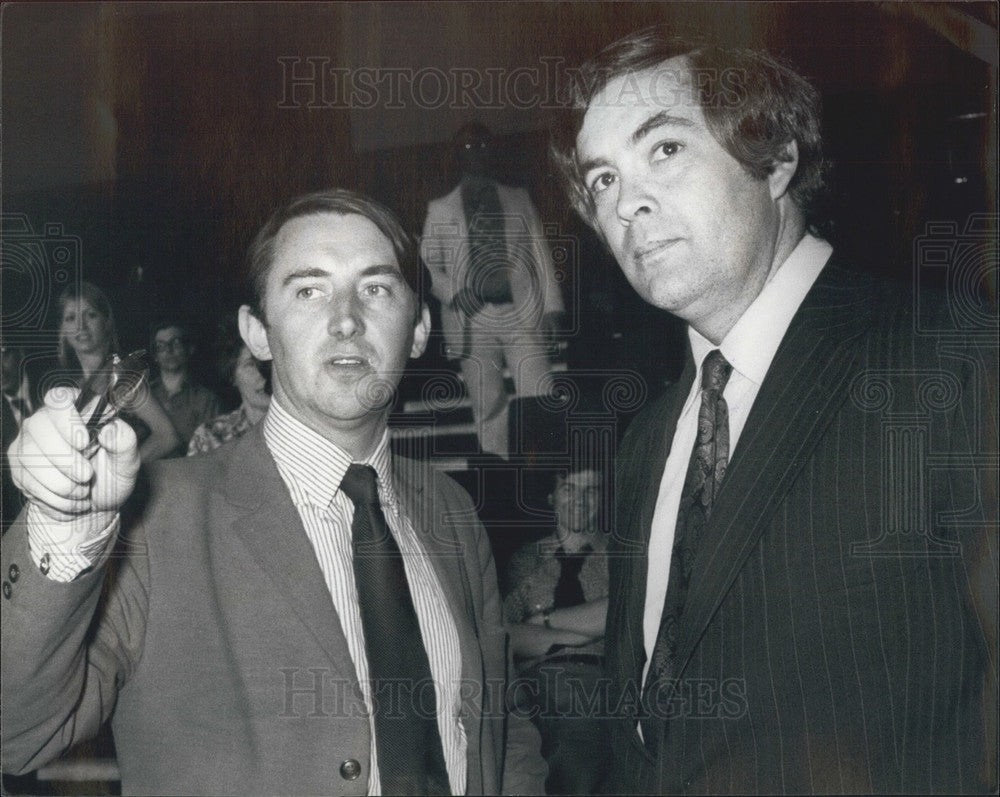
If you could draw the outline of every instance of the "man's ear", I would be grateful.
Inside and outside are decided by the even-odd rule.
[[[772,171],[768,178],[770,195],[773,200],[781,198],[787,191],[789,185],[797,170],[799,162],[799,156],[797,142],[792,138],[783,148],[781,153],[774,163]]]
[[[273,358],[269,347],[266,328],[264,324],[254,313],[248,305],[242,305],[239,309],[238,317],[239,329],[242,338],[253,356],[261,361],[268,361]]]
[[[428,342],[431,328],[431,321],[429,309],[427,305],[423,303],[419,318],[414,328],[414,336],[410,354],[410,358],[417,358],[421,356],[425,350]]]

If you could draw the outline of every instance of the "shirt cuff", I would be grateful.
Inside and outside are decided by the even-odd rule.
[[[116,512],[108,524],[96,533],[81,527],[78,522],[62,522],[46,517],[36,505],[29,504],[25,520],[30,557],[43,575],[56,582],[67,583],[102,563],[112,549],[120,524],[120,517]]]

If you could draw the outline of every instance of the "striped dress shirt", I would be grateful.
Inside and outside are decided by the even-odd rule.
[[[371,770],[368,774],[368,794],[381,794],[367,658],[352,561],[352,533],[353,504],[338,486],[352,461],[351,456],[288,414],[273,397],[262,432],[314,549],[342,626],[368,712],[371,726]],[[460,717],[461,654],[457,630],[440,584],[410,520],[402,511],[392,479],[388,429],[375,450],[363,463],[372,466],[377,473],[379,497],[388,525],[403,555],[405,570],[435,685],[439,727],[452,794],[465,794],[467,773],[466,740]]]

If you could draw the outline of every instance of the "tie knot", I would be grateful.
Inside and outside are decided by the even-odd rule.
[[[718,349],[710,352],[706,357],[703,364],[702,385],[703,391],[715,391],[721,394],[724,390],[732,371],[732,367]]]
[[[340,488],[351,500],[356,506],[360,504],[378,504],[377,477],[376,471],[369,465],[351,464],[347,470],[341,481]]]

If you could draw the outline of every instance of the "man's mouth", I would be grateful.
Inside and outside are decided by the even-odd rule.
[[[345,355],[341,356],[336,356],[329,358],[328,362],[332,365],[339,367],[359,368],[368,367],[369,363],[367,359],[363,357],[354,355]]]
[[[651,260],[655,260],[657,257],[671,248],[681,240],[680,238],[670,238],[650,243],[648,243],[634,250],[634,257],[635,261],[641,264],[646,261]]]

